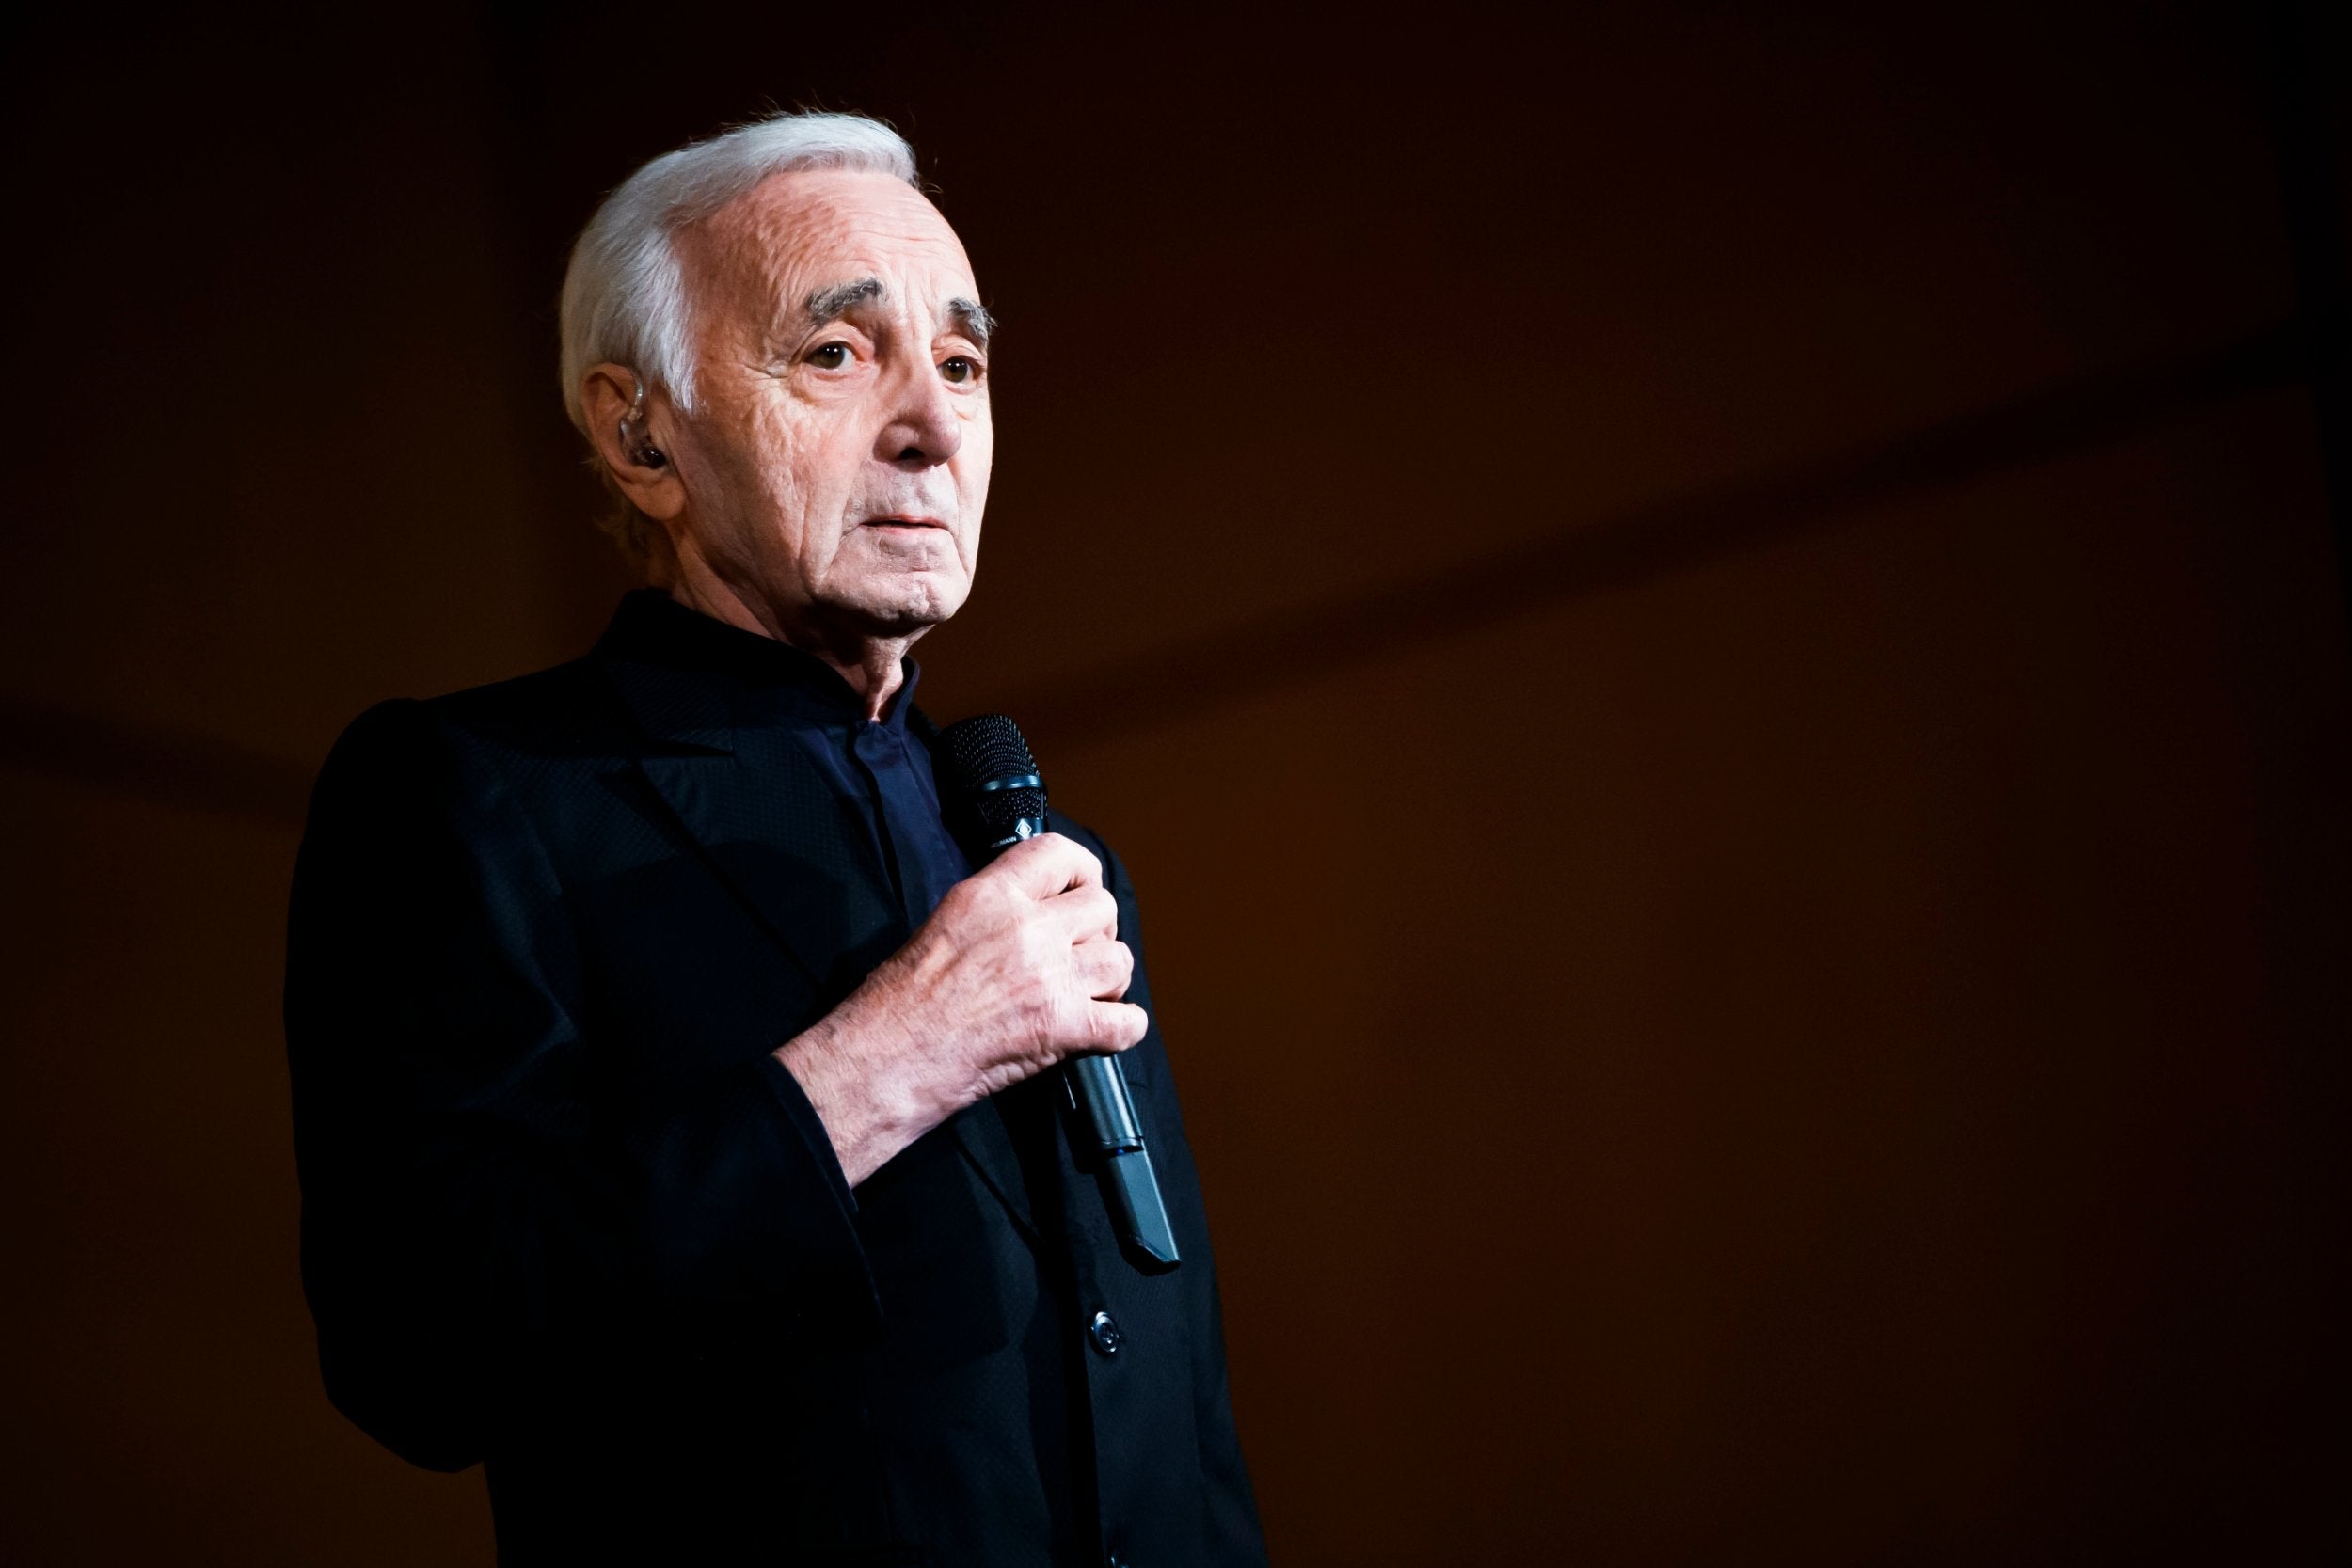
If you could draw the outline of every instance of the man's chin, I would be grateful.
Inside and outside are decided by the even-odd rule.
[[[968,581],[959,576],[951,579],[945,573],[928,572],[895,574],[885,580],[862,582],[844,593],[825,596],[841,619],[854,622],[866,636],[885,638],[912,638],[951,618],[968,597]]]

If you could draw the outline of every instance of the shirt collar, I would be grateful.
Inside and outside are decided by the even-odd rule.
[[[865,703],[835,670],[802,648],[732,626],[679,603],[660,589],[639,589],[625,595],[597,648],[600,654],[691,674],[718,677],[733,689],[739,718],[754,722],[788,721],[854,724],[865,718]],[[881,721],[886,728],[905,729],[921,669],[911,657],[902,661],[902,680]]]

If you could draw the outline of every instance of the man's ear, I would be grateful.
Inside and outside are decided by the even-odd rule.
[[[584,377],[580,393],[589,436],[612,481],[633,506],[649,517],[665,523],[684,509],[686,494],[675,462],[669,458],[672,411],[666,396],[658,388],[644,388],[641,406],[638,390],[644,385],[631,368],[609,362],[594,366]]]

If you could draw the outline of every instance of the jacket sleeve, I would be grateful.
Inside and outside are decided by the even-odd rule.
[[[302,1208],[303,1272],[329,1397],[350,1418],[405,1459],[439,1470],[468,1466],[541,1375],[584,1380],[630,1348],[757,1329],[753,1313],[789,1317],[876,1309],[848,1187],[821,1124],[789,1073],[770,1055],[721,1070],[663,1101],[628,1103],[596,1089],[598,1066],[580,1037],[579,957],[554,867],[489,748],[425,705],[395,702],[363,714],[333,750],[316,787],[293,883],[285,1005]]]
[[[1166,1113],[1152,1126],[1155,1164],[1173,1198],[1202,1217],[1197,1243],[1189,1243],[1180,1275],[1190,1274],[1194,1320],[1189,1337],[1195,1357],[1191,1371],[1204,1511],[1205,1560],[1237,1567],[1266,1562],[1266,1548],[1232,1406],[1216,1262],[1209,1243],[1201,1188],[1171,1084],[1165,1091]],[[1136,965],[1127,998],[1152,1011],[1137,907],[1125,865],[1099,837],[1086,833],[1105,866],[1105,884],[1119,901],[1120,934],[1134,951]]]

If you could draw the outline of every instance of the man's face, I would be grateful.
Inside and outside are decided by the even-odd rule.
[[[696,353],[695,408],[674,457],[688,492],[679,543],[783,629],[831,637],[907,636],[949,618],[967,597],[973,577],[993,454],[984,310],[962,246],[940,213],[916,191],[885,174],[807,172],[775,176],[680,238]]]

